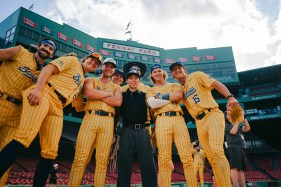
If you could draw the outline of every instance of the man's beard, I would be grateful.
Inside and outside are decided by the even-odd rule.
[[[42,50],[38,49],[37,51],[40,58],[45,59],[49,59],[50,58],[50,54],[45,50],[40,49]],[[47,55],[43,55],[41,51],[41,50],[45,52]]]

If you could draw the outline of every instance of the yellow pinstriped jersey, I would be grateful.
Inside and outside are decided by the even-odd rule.
[[[138,88],[138,90],[143,92],[145,93],[149,92],[148,91],[151,87],[146,85],[142,83],[140,83],[137,88]],[[123,86],[122,87],[122,92],[126,92],[129,87],[128,84]]]
[[[194,165],[195,167],[197,166],[201,166],[203,165],[204,167],[204,163],[206,155],[203,149],[200,149],[199,153],[196,149],[192,154],[193,154],[194,161]]]
[[[162,95],[166,94],[180,90],[182,91],[183,90],[182,86],[181,86],[177,83],[167,83],[161,86],[156,86],[156,85],[149,90],[147,94],[147,98],[151,97],[155,97],[159,92]],[[154,116],[156,117],[158,114],[170,111],[173,111],[183,113],[181,108],[180,106],[181,100],[179,101],[172,102],[160,108],[154,109]]]
[[[39,74],[39,72],[37,72],[37,67],[36,62],[34,56],[34,54],[30,52],[21,46],[20,47],[19,45],[20,49],[19,53],[15,56],[8,60],[4,60],[1,66],[0,67],[0,91],[12,97],[17,99],[22,100],[21,92],[32,85],[33,85],[37,82],[37,78]]]
[[[200,113],[204,111],[205,109],[218,107],[218,105],[215,101],[212,95],[211,90],[214,88],[210,85],[212,85],[214,81],[217,81],[208,75],[202,72],[195,72],[193,73],[188,75],[185,82],[184,89],[184,102],[188,111],[194,119],[199,113]]]
[[[111,106],[101,100],[97,99],[87,99],[87,104],[86,102],[85,110],[101,110],[115,114],[115,107],[113,106]],[[103,91],[108,92],[110,92],[114,94],[118,89],[122,89],[121,88],[120,86],[116,84],[111,81],[105,84],[98,78],[92,78],[93,88],[94,89]]]
[[[78,95],[72,102],[72,107],[79,107],[84,105],[84,94],[82,90]]]
[[[48,82],[51,83],[52,87],[56,89],[62,96],[66,98],[66,101],[65,106],[73,101],[78,95],[81,90],[82,90],[83,86],[85,80],[84,75],[82,64],[78,61],[77,57],[72,56],[68,56],[66,57],[61,57],[57,59],[50,62],[50,63],[54,65],[59,69],[59,73],[55,74],[51,76]]]

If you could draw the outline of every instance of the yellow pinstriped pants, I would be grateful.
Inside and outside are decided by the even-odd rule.
[[[196,178],[197,180],[197,175],[199,171],[200,182],[201,184],[201,187],[204,187],[204,165],[200,166],[194,166],[194,167]]]
[[[156,134],[156,139],[158,148],[159,156],[158,155],[159,163],[159,177],[163,184],[163,187],[171,187],[171,163],[172,157],[171,159],[172,151],[171,149],[172,145],[172,141],[174,140],[183,166],[185,177],[189,187],[197,187],[197,181],[195,175],[192,156],[191,151],[191,145],[190,138],[183,116],[175,116],[171,117],[167,116],[157,116],[155,124],[157,125],[155,130]]]
[[[225,125],[225,121],[223,112],[218,109],[214,109],[209,113],[201,120],[196,120],[197,132],[200,143],[212,167],[216,181],[218,186],[223,187],[231,187],[230,174],[230,167],[228,161],[225,156],[223,147],[224,137]]]
[[[83,119],[78,135],[76,143],[76,148],[74,161],[72,165],[69,182],[68,186],[73,187],[78,187],[81,183],[84,173],[86,167],[93,151],[94,146],[96,146],[96,165],[94,177],[94,187],[104,187],[110,150],[112,144],[113,138],[114,125],[113,121],[113,117],[105,116],[100,116],[86,112],[86,114]]]
[[[6,100],[0,99],[0,150],[2,150],[14,137],[18,128],[20,117],[22,107],[11,102]],[[0,181],[0,187],[3,187],[8,177],[10,168],[9,168],[1,178]]]
[[[43,158],[54,159],[57,157],[58,145],[61,137],[63,125],[63,108],[62,104],[58,99],[56,94],[52,91],[48,92],[49,88],[45,86],[44,90],[42,91],[40,100],[39,105],[33,106],[30,105],[27,100],[27,97],[32,87],[23,92],[23,103],[22,114],[20,120],[19,128],[16,134],[14,139],[22,144],[27,148],[32,142],[38,133],[39,132],[41,151],[41,155]]]

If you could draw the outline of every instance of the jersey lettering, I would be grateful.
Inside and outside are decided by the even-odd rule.
[[[196,105],[199,101],[200,103],[200,99],[196,93],[193,97],[194,102]]]
[[[186,93],[184,96],[184,99],[186,99],[191,95],[196,92],[196,89],[193,87],[191,87]]]
[[[21,66],[18,68],[21,73],[25,76],[29,78],[35,83],[37,82],[37,78],[36,75],[35,75],[31,72],[29,67],[23,66]]]

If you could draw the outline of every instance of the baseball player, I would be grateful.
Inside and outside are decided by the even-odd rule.
[[[124,84],[125,80],[125,76],[123,72],[123,71],[116,69],[111,79],[113,83],[117,84],[121,86]]]
[[[121,87],[118,85],[113,83],[110,79],[114,72],[117,63],[111,57],[104,60],[101,68],[102,74],[100,78],[87,78],[85,82],[84,91],[87,98],[87,102],[85,108],[85,115],[79,130],[76,145],[75,158],[71,170],[69,183],[68,185],[72,187],[79,186],[82,180],[86,166],[95,146],[96,149],[96,167],[94,177],[94,183],[95,187],[104,187],[110,149],[112,144],[114,127],[114,123],[113,119],[115,114],[115,106],[120,106],[122,101],[122,96]]]
[[[190,146],[191,148],[190,137],[184,119],[182,115],[183,113],[180,104],[183,95],[182,88],[179,84],[175,83],[166,83],[167,76],[166,72],[160,64],[154,64],[151,68],[151,79],[155,86],[151,88],[147,95],[147,102],[151,108],[155,109],[154,115],[156,119],[155,123],[155,127],[156,139],[158,148],[159,156],[158,155],[159,163],[159,176],[162,183],[164,187],[171,187],[171,156],[172,152],[171,148],[173,139],[176,144],[181,161],[183,165],[184,172],[188,186],[193,187],[197,187],[197,182],[194,171],[193,162],[191,151]]]
[[[184,102],[186,107],[188,111],[194,119],[197,127],[197,132],[200,143],[213,169],[216,180],[218,186],[231,187],[230,176],[230,169],[229,164],[225,156],[223,148],[224,136],[225,121],[223,112],[219,110],[218,105],[215,101],[210,90],[215,89],[228,99],[228,107],[235,107],[238,103],[238,102],[225,86],[208,75],[202,72],[195,72],[191,74],[187,75],[186,70],[180,62],[175,63],[171,64],[170,68],[173,78],[177,79],[184,87]]]
[[[199,173],[200,180],[201,186],[202,187],[204,187],[204,175],[205,159],[206,156],[204,150],[200,148],[199,143],[199,141],[196,141],[192,143],[191,151],[193,156],[194,162],[194,166],[196,178],[197,178],[197,174]]]
[[[15,47],[4,49],[0,49],[0,61],[3,61],[3,63],[0,67],[0,150],[13,139],[15,133],[18,128],[22,106],[22,96],[21,94],[23,90],[36,83],[38,74],[41,70],[43,64],[47,59],[52,58],[56,51],[57,47],[54,41],[50,39],[44,39],[38,44],[37,50],[35,54],[30,52],[24,48],[20,45]],[[8,176],[8,170],[0,181],[0,187],[3,187]]]
[[[35,85],[30,87],[22,93],[23,103],[22,113],[18,130],[10,143],[6,145],[0,153],[0,177],[16,159],[22,150],[30,145],[38,133],[39,132],[41,151],[41,158],[34,174],[33,183],[34,186],[44,186],[48,178],[53,160],[57,157],[58,144],[61,136],[63,124],[63,108],[74,100],[83,87],[84,79],[84,74],[97,69],[103,58],[97,53],[92,53],[83,59],[82,65],[75,56],[62,57],[52,61],[46,66],[42,70]]]

